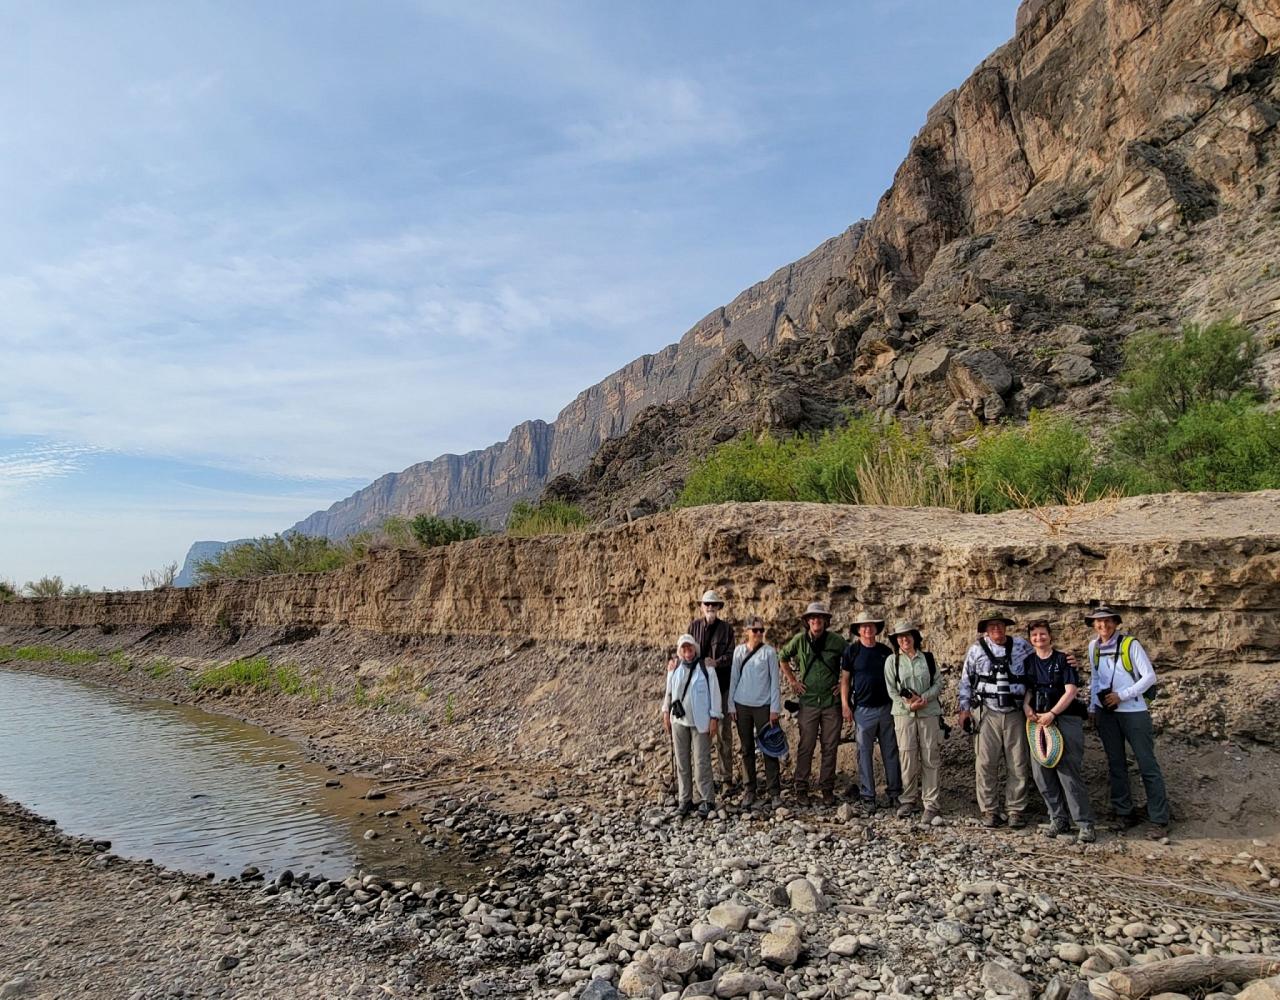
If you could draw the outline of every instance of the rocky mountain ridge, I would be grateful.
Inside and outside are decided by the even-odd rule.
[[[641,413],[626,433],[607,442],[580,476],[557,481],[549,488],[610,522],[649,513],[672,503],[692,460],[716,443],[744,433],[812,431],[831,426],[852,408],[928,428],[939,443],[963,440],[983,425],[1053,407],[1105,425],[1124,340],[1137,329],[1175,330],[1185,321],[1236,318],[1258,333],[1264,352],[1260,374],[1266,388],[1280,387],[1280,108],[1280,12],[1266,0],[1026,0],[1018,11],[1016,35],[931,110],[843,274],[827,282],[789,340],[767,353],[736,344],[693,395]]]

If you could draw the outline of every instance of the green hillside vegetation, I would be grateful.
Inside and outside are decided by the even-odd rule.
[[[509,516],[506,526],[506,534],[515,537],[529,537],[573,532],[583,530],[591,526],[591,520],[579,507],[560,500],[546,499],[536,505],[522,500],[515,504]]]
[[[908,434],[896,423],[881,423],[867,415],[853,417],[842,427],[810,438],[738,438],[719,447],[691,470],[676,506],[766,500],[943,507],[982,513],[1053,504],[1075,504],[1110,496],[1177,491],[1248,491],[1280,487],[1280,414],[1265,411],[1251,375],[1257,351],[1249,331],[1235,323],[1221,322],[1206,326],[1187,325],[1178,337],[1146,332],[1130,339],[1115,401],[1125,418],[1108,436],[1091,433],[1063,414],[1033,413],[1027,424],[987,428],[965,449],[939,453],[922,432]]]

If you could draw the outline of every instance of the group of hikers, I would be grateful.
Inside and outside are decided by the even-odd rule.
[[[831,630],[831,614],[825,602],[811,602],[800,617],[802,627],[777,650],[766,639],[766,623],[757,615],[745,619],[745,641],[735,644],[734,627],[721,616],[725,602],[716,590],[702,594],[701,613],[680,637],[668,666],[662,718],[673,743],[678,812],[708,816],[715,807],[714,744],[723,794],[736,794],[734,736],[737,732],[744,782],[742,805],[750,809],[766,796],[774,808],[782,804],[781,760],[790,754],[780,722],[784,707],[796,718],[799,735],[793,777],[796,804],[808,804],[814,749],[821,748],[817,789],[824,805],[835,806],[837,753],[844,725],[853,726],[858,754],[857,799],[865,815],[877,810],[875,750],[878,746],[885,778],[885,803],[902,819],[921,812],[924,823],[941,824],[940,762],[942,740],[951,732],[942,705],[944,679],[915,622],[901,619],[886,631],[885,620],[865,612],[854,617],[852,641]],[[1096,840],[1095,819],[1083,774],[1084,726],[1088,719],[1096,726],[1108,763],[1111,808],[1118,830],[1149,821],[1154,837],[1167,831],[1170,813],[1147,702],[1157,688],[1154,666],[1138,639],[1120,632],[1121,614],[1104,604],[1084,616],[1094,633],[1088,645],[1089,687],[1083,699],[1076,657],[1055,648],[1052,626],[1046,619],[1029,622],[1025,637],[1009,633],[1017,622],[1002,613],[989,613],[977,621],[977,636],[965,657],[958,684],[958,723],[975,741],[976,798],[984,826],[1026,827],[1030,780],[1034,780],[1048,810],[1047,837],[1074,836],[1083,844]],[[1131,794],[1126,746],[1135,757],[1146,792],[1145,817],[1136,810]],[[758,758],[763,758],[764,784],[759,783]],[[784,683],[795,699],[783,701]],[[1006,774],[1001,804],[1001,768]]]

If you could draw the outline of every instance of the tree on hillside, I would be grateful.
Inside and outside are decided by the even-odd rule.
[[[0,579],[0,602],[8,602],[19,598],[20,594],[17,585],[12,581],[5,579]]]

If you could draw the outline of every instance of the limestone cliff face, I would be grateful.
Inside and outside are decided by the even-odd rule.
[[[1110,245],[1130,248],[1146,235],[1168,231],[1188,219],[1202,218],[1217,206],[1255,201],[1254,174],[1263,160],[1263,136],[1277,122],[1278,110],[1265,92],[1280,46],[1280,16],[1273,0],[1024,0],[1018,12],[1015,37],[981,64],[966,82],[937,102],[882,199],[848,272],[858,297],[899,298],[920,283],[941,247],[958,237],[984,232],[1021,209],[1038,188],[1083,187],[1097,236]]]
[[[517,426],[506,441],[463,455],[447,455],[386,475],[351,496],[297,523],[291,530],[337,538],[377,525],[389,515],[413,515],[426,512],[471,517],[499,524],[515,499],[536,494],[551,477],[581,469],[604,441],[625,431],[642,408],[687,396],[732,342],[741,340],[754,349],[768,350],[785,334],[795,316],[805,315],[816,293],[830,277],[843,273],[858,243],[862,227],[856,225],[747,290],[700,321],[677,342],[656,353],[643,356],[583,392],[560,413],[554,422],[528,421]]]
[[[778,641],[796,628],[796,617],[810,599],[830,600],[837,628],[844,628],[855,610],[866,605],[888,617],[914,617],[941,661],[954,667],[971,641],[978,612],[994,604],[1013,611],[1015,618],[1048,617],[1059,624],[1065,647],[1078,649],[1087,634],[1081,619],[1090,602],[1104,597],[1119,608],[1163,666],[1178,669],[1280,664],[1280,491],[1242,495],[1165,495],[1072,509],[1074,521],[1053,534],[1028,511],[983,517],[939,510],[788,504],[723,505],[660,514],[618,527],[556,537],[517,539],[495,536],[427,551],[389,551],[341,571],[152,591],[0,603],[0,627],[61,629],[190,626],[230,629],[339,627],[393,635],[502,636],[613,645],[669,646],[687,621],[703,588],[712,585],[726,594],[729,621],[760,613]]]

